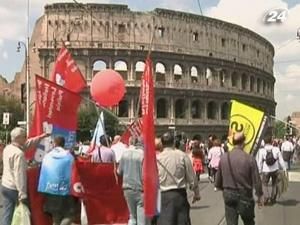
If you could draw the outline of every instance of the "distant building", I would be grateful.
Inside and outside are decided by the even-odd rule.
[[[35,87],[34,74],[39,74],[48,78],[52,70],[55,58],[61,45],[61,40],[66,42],[81,70],[89,83],[95,73],[106,68],[116,69],[126,81],[127,92],[116,111],[122,122],[129,123],[138,116],[136,111],[144,62],[149,50],[152,37],[154,42],[151,48],[154,67],[155,91],[155,118],[157,131],[160,133],[172,127],[189,134],[206,134],[213,133],[221,135],[226,133],[228,126],[228,121],[231,99],[236,99],[261,109],[271,115],[275,115],[274,86],[273,66],[274,48],[272,44],[264,38],[246,28],[227,22],[199,15],[163,9],[156,9],[150,12],[143,12],[131,11],[126,5],[57,3],[45,6],[45,13],[37,20],[30,43],[31,97],[32,102],[35,96]],[[21,84],[24,80],[25,65],[11,86],[14,93],[19,96]]]

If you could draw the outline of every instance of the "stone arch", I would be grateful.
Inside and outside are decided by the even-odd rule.
[[[248,78],[249,77],[245,74],[242,74],[241,78],[242,90],[247,90]]]
[[[228,120],[229,118],[229,104],[226,102],[224,102],[221,106],[221,119],[224,120]]]
[[[198,100],[194,100],[193,102],[192,100],[191,109],[191,117],[194,119],[198,119],[202,118],[202,108],[201,110],[202,106],[201,108],[202,105],[200,101]]]
[[[256,92],[259,93],[261,92],[261,81],[259,77],[257,80],[256,88]]]
[[[129,105],[128,101],[126,99],[121,101],[120,102],[118,106],[118,117],[128,117]]]
[[[198,70],[196,66],[192,66],[190,70],[191,82],[193,83],[197,83],[199,79],[199,77]]]
[[[105,61],[101,60],[97,60],[93,63],[93,67],[92,72],[93,76],[98,72],[106,69],[107,67],[107,63]]]
[[[254,86],[255,80],[253,76],[251,76],[250,79],[250,91],[253,92],[254,90]]]
[[[213,84],[213,73],[211,68],[206,68],[206,83],[209,87],[210,86]]]
[[[166,68],[164,64],[160,62],[158,62],[158,64],[157,62],[155,66],[156,82],[162,83],[165,83],[166,79]]]
[[[145,66],[145,63],[142,61],[138,61],[137,63],[136,61],[135,68],[135,74],[136,80],[141,80],[144,70]]]
[[[127,80],[128,74],[128,69],[127,62],[126,62],[122,60],[119,60],[115,62],[114,65],[114,70],[118,72],[122,76],[124,80]]]
[[[231,83],[232,87],[238,87],[238,74],[235,72],[234,71],[231,75]]]
[[[168,118],[168,113],[167,100],[163,98],[159,98],[157,101],[156,108],[156,117],[159,118]]]
[[[185,100],[183,99],[177,99],[175,103],[175,118],[185,118],[186,114]]]
[[[175,81],[179,81],[182,80],[183,73],[183,69],[181,65],[177,64],[175,64],[173,69],[174,79]]]
[[[215,119],[213,120],[217,119],[218,110],[217,105],[214,101],[210,101],[209,103],[208,101],[207,108],[207,118],[210,119]]]

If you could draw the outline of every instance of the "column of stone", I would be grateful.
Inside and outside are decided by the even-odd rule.
[[[131,59],[129,64],[128,65],[128,73],[129,71],[128,76],[128,81],[131,81],[136,80],[134,71],[135,67],[134,65],[134,61]]]
[[[206,101],[207,100],[203,101],[203,110],[204,108],[203,115],[203,119],[206,120],[207,120],[207,106],[208,102]]]
[[[188,104],[187,110],[186,114],[187,113],[188,124],[191,124],[192,123],[191,110],[192,105],[191,102],[192,101],[191,98],[188,98],[188,100],[187,104]]]
[[[218,111],[217,115],[217,119],[219,122],[222,118],[222,102],[217,102],[218,108],[217,106]]]
[[[175,118],[174,103],[174,97],[172,96],[170,96],[170,102],[169,100],[170,104],[169,111],[170,121],[171,125],[173,123],[175,123]]]
[[[113,60],[112,58],[109,58],[108,65],[108,69],[114,69]]]
[[[135,113],[134,110],[134,98],[135,97],[131,96],[129,98],[130,103],[130,107],[129,114],[130,121],[132,121],[135,116],[134,113]]]

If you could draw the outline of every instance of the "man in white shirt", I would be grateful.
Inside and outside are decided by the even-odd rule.
[[[115,155],[116,163],[119,163],[120,159],[121,159],[122,155],[127,148],[126,145],[121,142],[121,137],[120,135],[116,135],[114,138],[113,144],[112,144],[111,148]]]
[[[46,134],[43,134],[37,137],[30,139],[26,141],[26,131],[22,128],[18,127],[11,130],[11,144],[6,146],[3,152],[3,172],[1,192],[3,197],[3,213],[2,218],[1,225],[11,225],[14,210],[16,205],[20,202],[27,202],[27,176],[26,171],[27,167],[26,160],[24,154],[25,150],[38,145],[41,140],[50,135]]]
[[[278,189],[277,191],[277,184],[278,172],[280,168],[286,171],[286,168],[283,160],[282,155],[278,147],[276,147],[272,146],[272,139],[271,134],[270,136],[266,136],[264,140],[265,142],[265,146],[259,150],[258,163],[258,165],[259,173],[262,174],[262,178],[264,197],[265,204],[269,203],[274,204],[276,201]],[[272,181],[272,187],[271,198],[269,195],[268,184],[271,177]]]
[[[287,136],[285,141],[282,143],[281,148],[282,153],[284,162],[285,162],[285,164],[289,171],[291,168],[291,160],[293,153],[294,147],[289,137]]]

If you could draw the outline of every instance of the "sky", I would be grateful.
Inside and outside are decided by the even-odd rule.
[[[212,17],[234,23],[248,28],[256,32],[269,40],[275,46],[274,69],[274,75],[276,79],[275,92],[275,99],[277,103],[276,116],[281,119],[295,111],[300,111],[300,102],[296,101],[300,98],[300,40],[296,39],[297,30],[300,29],[300,0],[211,0],[200,0],[202,12],[206,16]],[[30,16],[29,20],[31,32],[35,22],[43,13],[43,8],[45,4],[49,4],[55,2],[72,2],[72,0],[1,0],[0,5],[0,74],[4,76],[8,81],[12,81],[16,72],[20,70],[24,60],[24,48],[19,52],[16,51],[18,41],[25,41],[27,34],[27,19],[26,15],[27,11],[27,2],[29,1],[30,11]],[[156,8],[164,8],[200,14],[200,11],[197,0],[76,0],[82,3],[106,3],[127,4],[133,10],[150,11]],[[264,24],[263,19],[267,12],[275,9],[286,9],[288,13],[287,17],[282,23]]]

